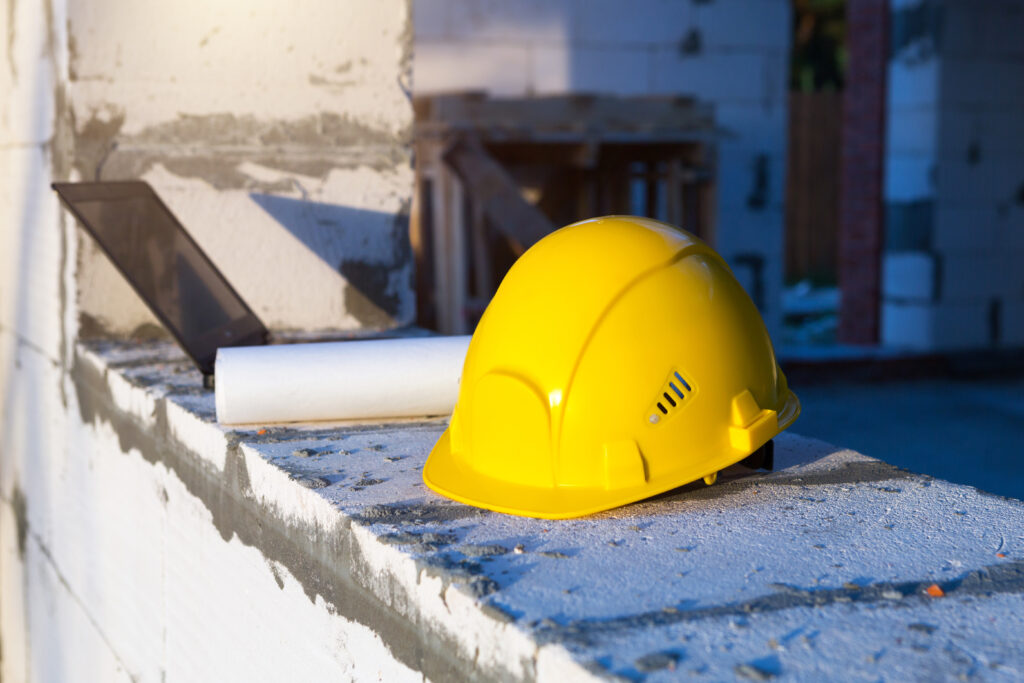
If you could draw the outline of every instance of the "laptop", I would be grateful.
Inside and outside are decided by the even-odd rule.
[[[54,183],[52,187],[66,206],[95,240],[121,273],[203,373],[205,386],[212,387],[216,354],[219,347],[261,345],[268,343],[267,329],[149,185],[142,181]]]

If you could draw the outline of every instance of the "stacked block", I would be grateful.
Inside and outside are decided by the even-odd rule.
[[[785,0],[718,0],[709,3],[686,0],[643,0],[636,2],[573,0],[501,4],[482,0],[418,0],[414,5],[415,46],[414,89],[419,94],[481,89],[497,96],[525,96],[534,94],[595,93],[629,96],[687,94],[715,104],[717,123],[729,133],[719,146],[716,245],[750,291],[760,283],[764,317],[773,333],[781,323],[781,296],[788,57],[791,31],[791,7]],[[756,270],[747,264],[760,262]]]
[[[1024,257],[1024,120],[1020,115],[1024,105],[1024,7],[1018,2],[991,0],[980,2],[893,2],[886,168],[886,243],[883,291],[882,343],[924,350],[944,350],[1024,346],[1024,276],[1017,265]]]

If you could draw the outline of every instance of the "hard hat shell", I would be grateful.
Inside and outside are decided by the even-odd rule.
[[[776,362],[771,342],[757,309],[720,256],[694,235],[655,220],[611,215],[572,224],[541,239],[512,266],[481,319],[468,347],[457,403],[449,426],[433,449],[423,470],[424,482],[435,492],[465,503],[505,513],[545,518],[577,517],[640,500],[704,477],[710,484],[718,471],[747,457],[795,420],[801,407]]]

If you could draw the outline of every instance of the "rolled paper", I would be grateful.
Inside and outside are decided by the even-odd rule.
[[[450,414],[456,402],[461,374],[470,337],[466,336],[409,338],[220,348],[217,353],[215,365],[215,397],[217,420],[223,424],[233,424],[437,416]]]

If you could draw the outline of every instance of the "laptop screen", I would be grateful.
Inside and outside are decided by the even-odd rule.
[[[266,343],[266,329],[146,182],[59,183],[53,186],[62,199],[151,309],[206,374],[212,374],[217,347]]]

